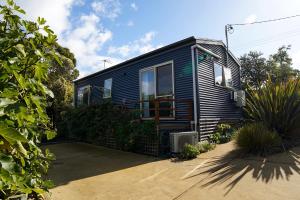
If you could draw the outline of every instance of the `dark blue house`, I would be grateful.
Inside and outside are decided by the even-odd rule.
[[[237,91],[241,89],[240,75],[240,65],[238,61],[231,52],[227,53],[225,45],[222,41],[207,39],[199,39],[194,37],[190,37],[131,59],[111,67],[74,81],[75,95],[75,105],[99,103],[105,99],[110,99],[115,104],[124,105],[141,109],[141,119],[154,119],[159,121],[160,129],[166,132],[177,130],[197,130],[201,139],[207,138],[209,134],[213,132],[217,124],[224,121],[229,122],[238,121],[242,118],[241,108],[236,105],[232,98],[233,91]]]

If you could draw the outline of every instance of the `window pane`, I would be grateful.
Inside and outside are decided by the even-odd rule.
[[[157,68],[157,73],[156,77],[157,81],[157,96],[159,96],[172,95],[173,91],[172,71],[172,65],[170,64],[162,66],[161,66]]]
[[[215,63],[214,66],[215,83],[217,85],[225,85],[221,83],[224,81],[222,79],[222,66],[219,65]]]
[[[89,103],[89,89],[87,86],[85,89],[84,87],[83,94],[83,103],[84,105],[88,105]]]
[[[82,105],[83,101],[82,102],[83,98],[83,90],[80,88],[79,87],[77,94],[77,106]]]
[[[147,118],[148,117],[153,117],[155,116],[154,103],[152,100],[154,100],[155,96],[154,87],[154,70],[152,69],[149,70],[141,72],[141,93],[142,101],[146,101],[144,102],[142,102],[142,111],[143,117]]]
[[[229,87],[233,87],[233,85],[231,73],[231,69],[230,68],[226,68],[224,67],[225,82],[225,86]]]
[[[110,78],[111,79],[106,79],[104,82],[104,88],[103,97],[106,98],[110,98],[111,96],[112,83],[112,79]]]
[[[77,96],[77,104],[78,106],[83,105],[87,105],[89,104],[89,100],[90,90],[89,86],[84,86],[86,87],[82,87],[78,89]]]

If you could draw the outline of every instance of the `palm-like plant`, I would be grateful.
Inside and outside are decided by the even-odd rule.
[[[270,129],[275,131],[279,133],[282,137],[289,133],[300,126],[300,78],[293,80],[289,80],[286,82],[279,83],[275,83],[269,80],[259,89],[247,89],[247,104],[245,108],[246,113],[248,118],[253,121],[261,122]]]

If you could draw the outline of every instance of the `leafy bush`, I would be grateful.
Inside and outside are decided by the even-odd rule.
[[[55,133],[52,129],[49,119],[45,111],[47,104],[47,97],[51,96],[53,98],[52,92],[43,84],[47,79],[49,60],[57,59],[57,55],[53,52],[53,48],[56,42],[56,37],[46,24],[44,19],[38,17],[38,24],[30,21],[23,20],[17,14],[26,13],[11,0],[7,0],[7,5],[1,3],[0,8],[0,115],[0,199],[6,199],[11,196],[24,193],[29,194],[31,198],[37,198],[39,194],[44,192],[53,185],[50,181],[44,179],[43,176],[47,171],[49,166],[49,161],[55,157],[47,150],[44,152],[39,147],[42,137],[53,138]]]
[[[204,142],[200,142],[196,145],[198,146],[196,146],[200,153],[204,153],[210,151],[214,149],[216,145],[208,142],[209,141],[202,141]]]
[[[65,135],[65,137],[72,138],[96,144],[107,145],[109,138],[114,138],[116,143],[116,147],[123,150],[134,151],[138,151],[142,148],[141,144],[143,139],[156,140],[156,135],[155,124],[153,120],[145,121],[141,121],[139,118],[139,113],[133,112],[118,106],[114,106],[111,102],[106,102],[101,104],[81,107],[77,108],[73,108],[63,113],[62,120],[58,125],[58,131],[60,135]]]
[[[245,109],[248,119],[255,122],[261,122],[267,127],[271,130],[275,130],[283,137],[284,137],[291,132],[296,129],[300,126],[300,93],[299,95],[300,87],[300,82],[299,77],[298,79],[280,83],[275,83],[270,80],[266,82],[263,86],[258,89],[248,89],[247,92],[246,106]]]
[[[209,139],[210,141],[211,142],[216,144],[225,143],[230,141],[234,130],[231,126],[232,125],[226,124],[219,124],[215,133],[211,135]]]
[[[218,132],[216,132],[211,135],[209,137],[210,142],[217,144],[220,144],[221,142],[221,137],[222,137],[220,133]]]
[[[237,133],[235,137],[236,144],[240,147],[251,153],[257,154],[258,153],[263,154],[265,153],[273,147],[281,144],[281,139],[277,133],[273,131],[271,131],[261,123],[254,123],[252,124],[247,124],[237,131]]]
[[[189,144],[185,144],[182,152],[181,153],[180,157],[184,159],[192,159],[197,157],[197,154],[198,156],[200,152],[199,151],[197,147],[193,145]]]

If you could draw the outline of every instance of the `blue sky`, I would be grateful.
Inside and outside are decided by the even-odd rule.
[[[108,58],[111,62],[109,66],[187,37],[192,36],[224,40],[224,25],[230,23],[240,23],[257,21],[300,14],[300,0],[254,0],[248,1],[228,0],[224,1],[218,0],[213,1],[205,0],[135,0],[28,0],[24,1],[18,0],[19,4],[27,10],[29,19],[36,19],[38,15],[44,17],[57,34],[61,44],[71,49],[75,54],[77,59],[81,77],[103,69],[103,60]],[[235,27],[234,33],[230,35],[229,46],[231,50],[237,57],[251,50],[262,51],[266,56],[275,52],[278,46],[292,44],[292,49],[290,53],[294,62],[294,67],[300,69],[300,17],[293,19],[263,24]]]

